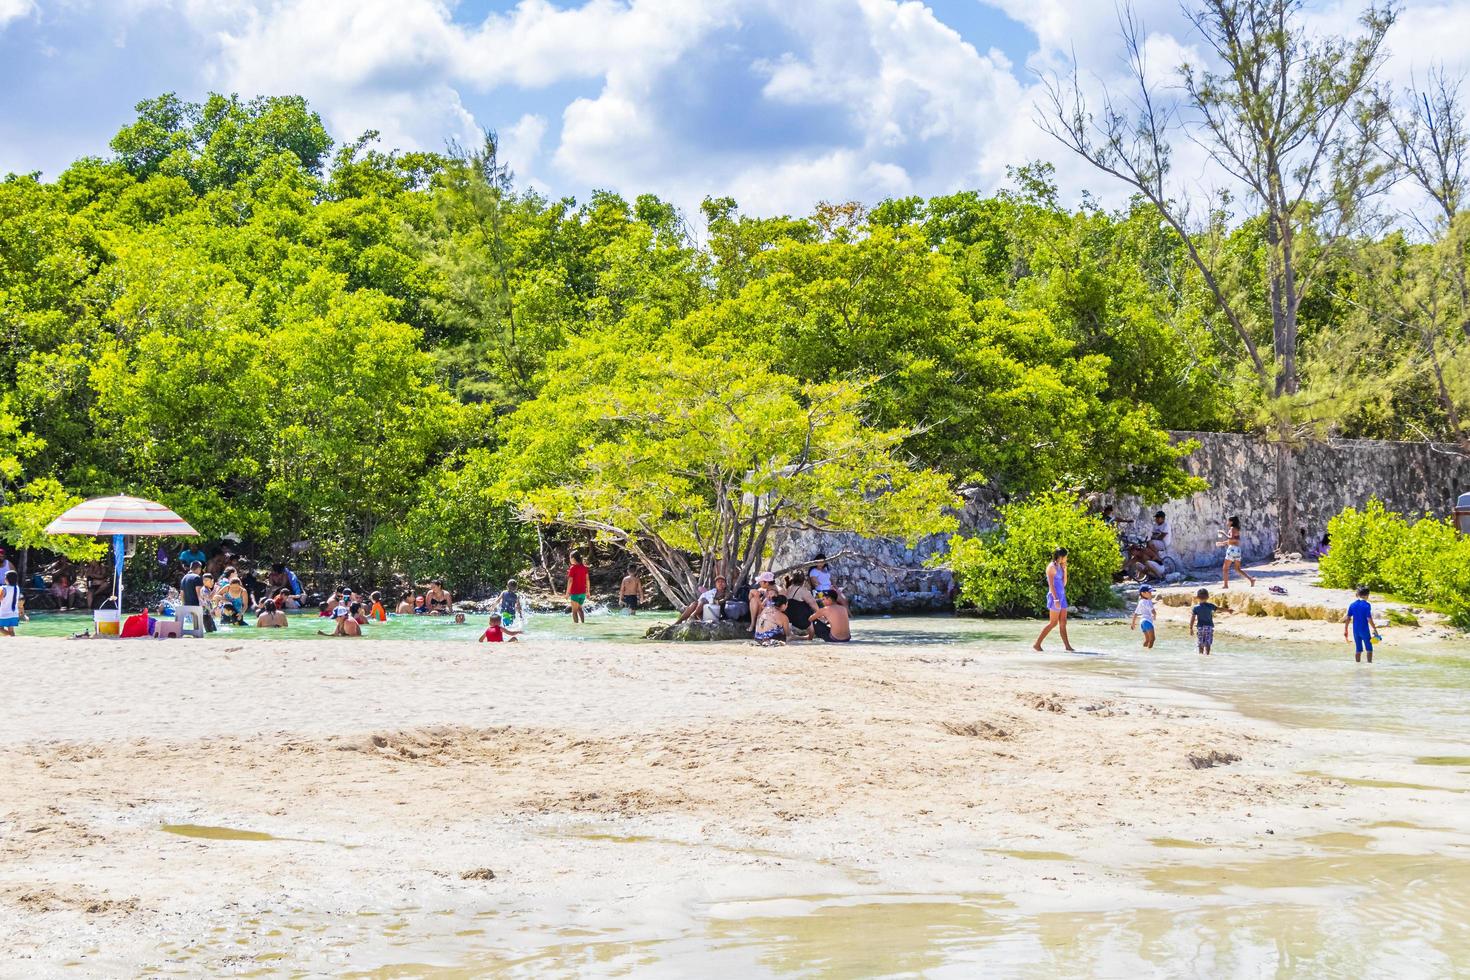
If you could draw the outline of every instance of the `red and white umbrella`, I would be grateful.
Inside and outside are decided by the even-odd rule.
[[[113,496],[87,500],[69,509],[46,526],[46,533],[88,536],[111,536],[115,553],[114,568],[117,604],[120,616],[123,609],[123,589],[122,576],[126,536],[168,537],[197,536],[198,532],[172,510],[156,502],[129,496]]]
[[[144,499],[128,496],[112,496],[88,500],[71,508],[52,521],[45,529],[47,533],[89,536],[109,536],[113,535],[171,537],[176,536],[197,536],[198,532],[182,518],[164,505]]]

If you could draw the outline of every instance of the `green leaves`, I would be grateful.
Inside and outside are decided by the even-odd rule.
[[[1071,604],[1103,608],[1116,602],[1111,591],[1112,577],[1123,565],[1116,533],[1099,519],[1088,514],[1075,499],[1063,494],[1040,494],[1027,501],[1002,507],[998,529],[978,536],[953,540],[947,555],[936,556],[935,563],[947,565],[959,580],[961,599],[987,613],[999,615],[1045,615],[1048,590],[1044,571],[1056,548],[1068,549],[1067,595]]]
[[[539,395],[508,417],[503,432],[504,446],[494,458],[501,493],[529,520],[565,526],[623,546],[641,558],[670,597],[685,600],[719,568],[749,572],[783,529],[818,528],[914,538],[954,526],[946,509],[956,502],[942,475],[912,468],[897,454],[905,432],[869,427],[860,415],[864,390],[851,382],[803,383],[753,357],[736,358],[728,345],[697,346],[674,335],[643,345],[611,329],[577,341],[555,358]],[[690,566],[677,552],[698,556],[698,567]]]
[[[1324,586],[1349,589],[1361,586],[1389,593],[1404,601],[1432,604],[1447,614],[1453,623],[1463,629],[1470,628],[1470,539],[1463,537],[1449,521],[1428,516],[1409,522],[1400,514],[1387,511],[1381,501],[1372,497],[1362,511],[1349,507],[1328,522],[1331,549],[1319,562]]]

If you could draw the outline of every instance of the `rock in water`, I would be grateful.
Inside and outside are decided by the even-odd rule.
[[[731,621],[721,621],[716,623],[692,622],[665,624],[650,627],[644,636],[649,639],[682,642],[715,641],[728,641],[750,639],[750,634],[744,624]]]

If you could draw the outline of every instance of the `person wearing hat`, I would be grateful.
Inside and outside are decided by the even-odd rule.
[[[1129,629],[1140,628],[1143,636],[1143,647],[1148,650],[1154,646],[1156,636],[1155,625],[1155,610],[1152,587],[1146,584],[1139,589],[1139,597]]]

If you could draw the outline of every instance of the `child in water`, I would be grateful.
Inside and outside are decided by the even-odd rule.
[[[502,626],[502,617],[498,614],[490,616],[488,628],[479,639],[479,642],[516,642],[517,638],[513,635],[507,635]]]
[[[1366,587],[1361,587],[1356,591],[1357,599],[1349,605],[1344,623],[1344,639],[1348,640],[1350,627],[1355,648],[1355,662],[1362,662],[1362,654],[1366,651],[1368,664],[1373,662],[1373,641],[1382,639],[1372,615],[1372,608],[1368,600],[1371,591]]]
[[[1209,601],[1209,590],[1201,587],[1195,595],[1199,601],[1191,610],[1190,633],[1196,636],[1198,653],[1202,655],[1211,655],[1214,625],[1213,616],[1217,607]]]
[[[516,590],[516,581],[512,579],[507,581],[505,590],[497,597],[496,603],[500,613],[500,618],[503,626],[507,631],[514,632],[514,624],[519,620],[524,620],[524,609],[521,598]]]
[[[381,592],[373,592],[370,597],[371,605],[368,615],[368,620],[375,620],[381,622],[386,622],[388,617],[381,600]]]
[[[1143,637],[1143,648],[1149,649],[1154,646],[1156,636],[1155,629],[1155,608],[1153,600],[1153,589],[1146,584],[1139,589],[1139,598],[1129,629],[1140,627]]]

